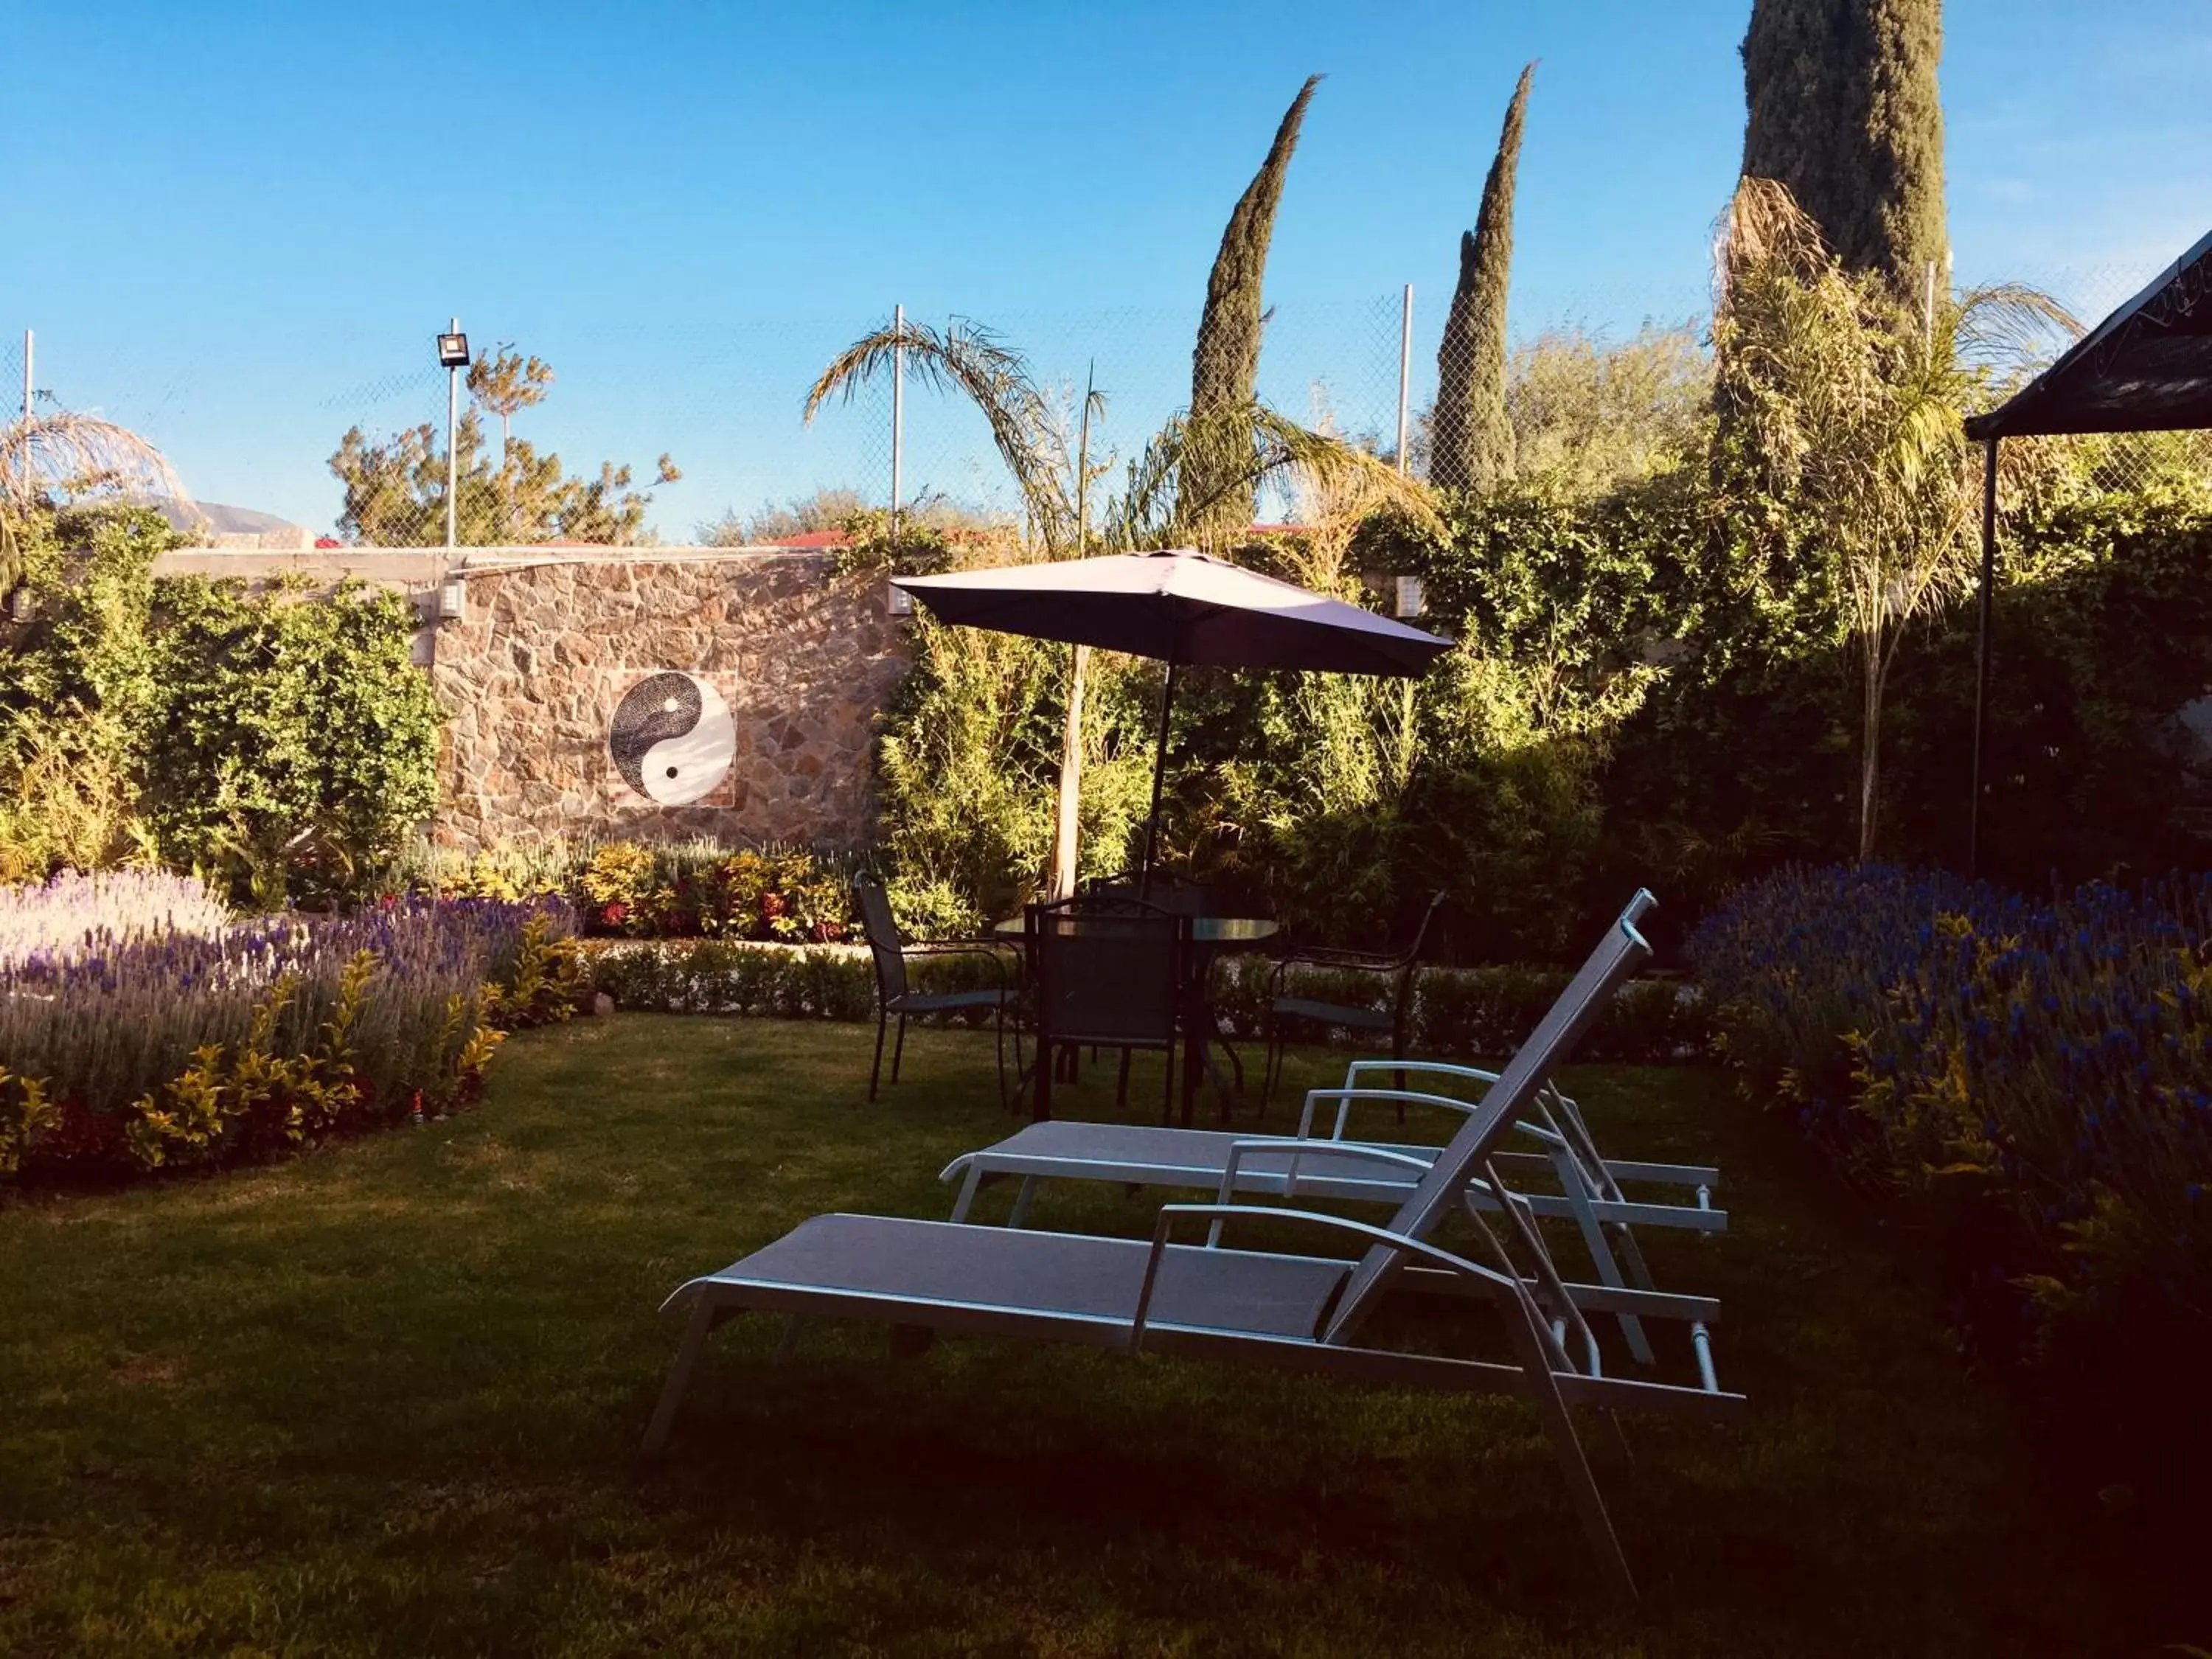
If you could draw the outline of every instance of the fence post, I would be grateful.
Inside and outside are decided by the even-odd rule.
[[[458,406],[459,368],[448,363],[447,477],[445,495],[445,545],[450,551],[457,545],[457,456],[455,446]],[[450,319],[449,332],[457,336],[460,331],[457,316]]]
[[[1411,283],[1404,286],[1402,299],[1396,434],[1396,469],[1401,477],[1407,475],[1408,467],[1410,367],[1413,289]]]
[[[898,516],[902,489],[904,315],[902,304],[895,307],[891,438],[891,466],[890,526],[892,541],[896,544],[899,532]]]

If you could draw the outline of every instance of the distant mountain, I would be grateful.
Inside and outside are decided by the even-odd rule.
[[[267,548],[310,548],[315,544],[314,532],[267,512],[205,501],[179,502],[171,498],[140,497],[140,503],[159,513],[180,532],[204,539],[209,544]]]

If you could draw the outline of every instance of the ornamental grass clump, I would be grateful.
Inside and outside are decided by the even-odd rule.
[[[409,901],[319,922],[284,915],[236,923],[213,937],[170,931],[102,944],[74,957],[46,953],[0,966],[0,1178],[97,1179],[158,1169],[249,1162],[338,1133],[442,1109],[470,1097],[506,1029],[566,1016],[586,986],[567,908],[557,902]]]
[[[2038,1322],[2124,1320],[2145,1340],[2142,1320],[2192,1327],[2212,1312],[2212,877],[2174,878],[2130,890],[2095,884],[2043,905],[1941,874],[1877,866],[1787,872],[1744,889],[1703,926],[1691,945],[1729,1056],[1756,1089],[1772,1091],[1859,1173],[1911,1203],[1983,1282],[2000,1282]]]
[[[43,882],[0,885],[0,968],[41,958],[61,962],[111,951],[120,946],[171,935],[217,937],[232,919],[228,905],[197,877],[151,869],[123,868],[89,873],[64,871]]]

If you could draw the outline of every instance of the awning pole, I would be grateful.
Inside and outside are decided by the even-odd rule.
[[[1986,443],[1981,566],[1978,600],[1976,678],[1966,870],[1969,878],[1978,876],[1979,811],[1983,796],[1983,763],[1987,714],[1997,507],[1997,479],[2000,438],[1992,435]]]

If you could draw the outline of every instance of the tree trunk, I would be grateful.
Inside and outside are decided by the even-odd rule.
[[[1859,812],[1858,861],[1863,865],[1873,858],[1877,829],[1880,728],[1885,666],[1881,635],[1875,632],[1865,643]]]
[[[1048,901],[1057,902],[1073,896],[1078,878],[1080,783],[1083,758],[1083,704],[1090,647],[1077,644],[1072,647],[1050,878],[1048,886]]]

